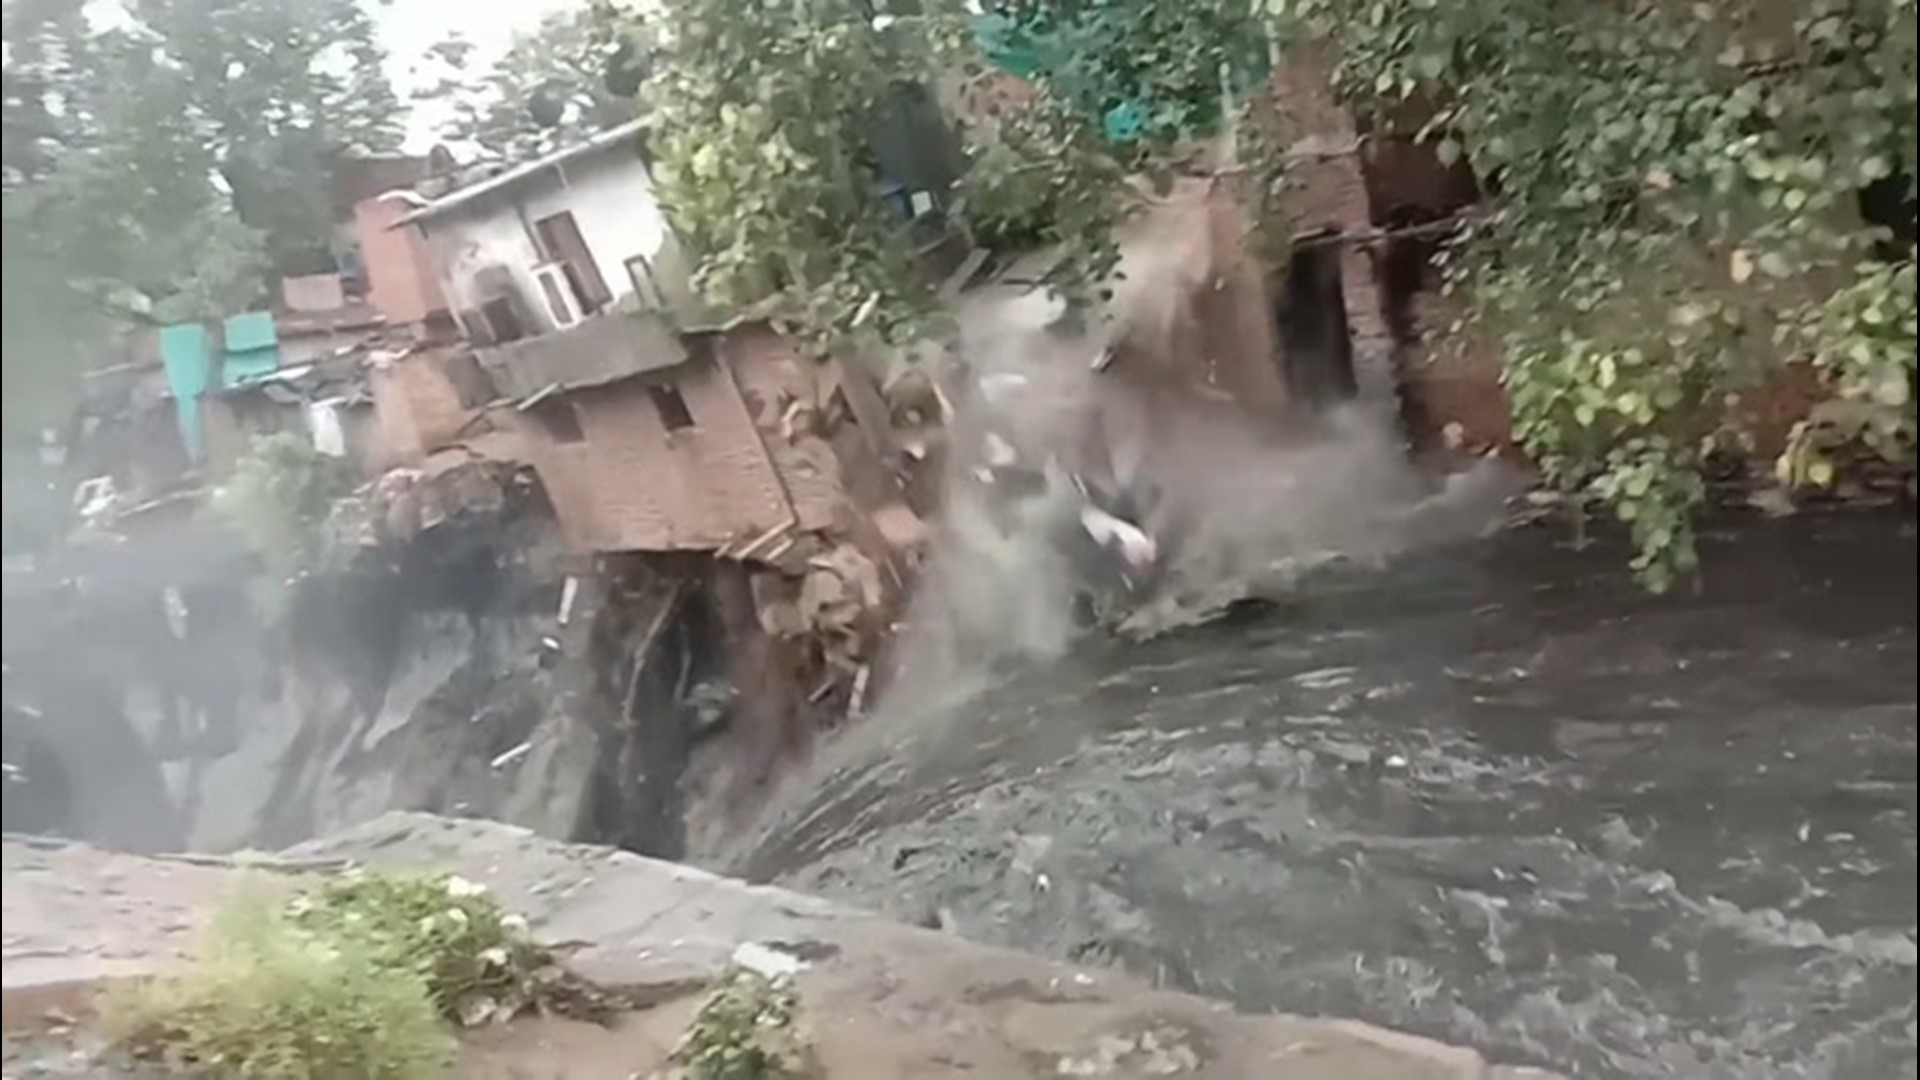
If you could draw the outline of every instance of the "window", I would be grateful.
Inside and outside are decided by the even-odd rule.
[[[637,255],[628,259],[625,264],[636,294],[639,298],[644,309],[658,311],[667,310],[664,295],[660,288],[651,263],[644,255]]]
[[[541,272],[544,268],[536,268],[536,279],[542,290],[550,319],[556,328],[565,328],[579,321],[570,303],[561,290],[569,287],[566,283],[566,279],[551,273]]]
[[[481,306],[480,313],[488,328],[488,335],[493,343],[504,344],[519,340],[526,336],[519,314],[512,299],[501,295],[485,301]]]
[[[1283,376],[1295,397],[1311,407],[1322,407],[1353,398],[1357,390],[1341,269],[1342,237],[1331,233],[1295,239],[1278,311]]]
[[[665,429],[670,433],[695,427],[694,420],[683,397],[677,388],[662,383],[648,386],[648,392]]]
[[[540,246],[549,260],[563,264],[566,277],[585,312],[597,312],[612,300],[611,292],[595,263],[575,219],[570,212],[563,211],[536,221],[534,227]]]
[[[577,444],[585,441],[585,435],[576,406],[572,402],[559,398],[550,397],[530,405],[528,412],[547,437],[559,444]]]

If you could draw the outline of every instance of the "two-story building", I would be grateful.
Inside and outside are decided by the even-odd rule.
[[[848,396],[868,401],[876,393],[864,373],[807,358],[763,323],[717,325],[689,288],[685,261],[656,196],[643,153],[643,132],[636,122],[457,189],[401,217],[398,227],[416,229],[442,273],[442,290],[510,424],[517,428],[569,541],[579,550],[602,552],[726,551],[773,533],[799,535],[829,529],[851,509],[848,492],[857,487],[883,502],[899,497],[890,473],[863,439],[827,439],[824,416],[850,410]],[[848,483],[849,470],[866,472],[866,483]]]
[[[417,239],[465,342],[464,358],[418,353],[393,360],[374,380],[383,427],[416,432],[428,457],[454,443],[474,451],[474,430],[493,428],[486,454],[508,454],[532,466],[571,551],[709,584],[704,593],[744,656],[763,656],[748,681],[780,675],[790,689],[748,693],[768,701],[809,702],[808,707],[856,707],[903,599],[909,567],[926,532],[901,480],[910,459],[894,445],[888,408],[876,380],[856,365],[810,356],[762,320],[720,320],[699,302],[648,171],[641,126],[628,123],[561,151],[468,182],[396,217],[393,229]],[[464,366],[474,377],[449,407],[446,374]],[[402,382],[408,391],[380,397],[381,386]]]

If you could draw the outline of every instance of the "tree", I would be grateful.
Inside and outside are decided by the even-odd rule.
[[[622,77],[646,51],[646,23],[622,19],[618,35],[603,11],[585,7],[549,15],[532,31],[516,35],[505,56],[485,70],[473,67],[471,44],[456,34],[429,48],[425,61],[440,72],[437,82],[413,94],[416,102],[448,105],[452,114],[440,132],[447,140],[473,143],[489,154],[509,161],[533,158],[635,118],[636,79]]]
[[[913,267],[911,229],[881,198],[881,146],[946,139],[950,132],[914,122],[933,87],[957,74],[984,66],[959,4],[900,4],[880,15],[867,0],[739,6],[730,0],[675,0],[664,8],[658,50],[642,98],[656,183],[678,232],[698,262],[694,279],[708,300],[724,310],[757,310],[799,334],[818,350],[887,363],[938,325],[934,291]],[[1060,252],[1048,282],[1074,303],[1089,301],[1118,264],[1112,229],[1121,212],[1118,171],[1081,116],[1049,100],[1027,115],[965,131],[967,150],[955,189],[929,192],[976,241],[1043,244]]]
[[[1801,426],[1777,467],[1788,487],[1832,488],[1846,464],[1914,466],[1916,25],[1914,0],[1736,0],[1708,4],[1553,0],[1268,0],[1278,37],[1322,39],[1338,48],[1340,88],[1384,135],[1427,101],[1440,110],[1411,134],[1434,139],[1442,161],[1466,158],[1495,196],[1445,257],[1450,284],[1468,290],[1476,319],[1502,341],[1516,434],[1550,482],[1577,501],[1598,500],[1626,525],[1639,549],[1634,565],[1648,586],[1662,590],[1695,567],[1692,517],[1707,495],[1700,473],[1710,454],[1740,448],[1742,432],[1730,430],[1726,396],[1777,378],[1785,365],[1810,365],[1834,395]]]
[[[5,7],[6,64],[4,371],[8,428],[52,420],[93,350],[119,326],[214,317],[243,309],[263,295],[266,273],[331,268],[331,164],[339,153],[385,149],[397,144],[401,115],[382,72],[369,21],[355,0],[145,0],[125,5],[126,22],[97,30],[72,5],[50,0],[14,0]]]
[[[1115,143],[1163,147],[1181,138],[1210,133],[1221,122],[1223,100],[1258,86],[1266,74],[1268,43],[1253,6],[1237,0],[990,0],[982,29],[996,60],[1043,82],[1081,111]]]
[[[339,155],[393,151],[400,143],[404,113],[383,72],[384,59],[367,12],[357,0],[140,0],[130,6],[135,35],[158,47],[161,64],[177,70],[182,101],[201,148],[211,154],[242,220],[265,234],[269,260],[281,274],[331,269],[330,232],[336,213],[329,182]]]

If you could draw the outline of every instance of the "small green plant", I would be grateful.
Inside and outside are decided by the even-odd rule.
[[[527,939],[524,921],[505,912],[477,884],[448,875],[405,876],[354,872],[277,904],[249,894],[217,915],[195,962],[185,973],[116,996],[108,1010],[110,1027],[123,1044],[146,1055],[221,1075],[403,1079],[442,1076],[451,1046],[447,1024],[468,1027],[505,1020],[571,990],[550,954]]]
[[[741,968],[730,973],[710,995],[672,1055],[680,1080],[795,1080],[808,1074],[808,1055],[796,1028],[798,1001],[788,979],[769,979]]]
[[[351,942],[371,952],[384,966],[422,979],[435,1006],[445,1019],[466,1027],[509,1018],[540,1002],[545,991],[557,984],[563,974],[548,952],[528,940],[524,920],[503,910],[480,886],[454,875],[410,876],[354,873],[293,900],[288,911],[295,927],[322,940]]]
[[[223,908],[209,929],[194,963],[182,974],[113,993],[105,1003],[103,1020],[116,1041],[142,1056],[164,1060],[171,1068],[216,1076],[363,1077],[372,1080],[426,1080],[444,1075],[452,1045],[422,978],[392,968],[380,956],[354,942],[329,941],[299,930],[284,911],[257,894]]]

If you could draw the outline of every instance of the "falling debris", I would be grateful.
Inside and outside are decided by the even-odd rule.
[[[1132,569],[1143,570],[1152,566],[1158,557],[1157,547],[1152,538],[1134,524],[1089,504],[1081,507],[1080,522],[1085,530],[1101,547],[1117,551]]]
[[[497,771],[517,762],[526,757],[532,747],[532,742],[523,742],[496,756],[490,761],[490,768]]]

